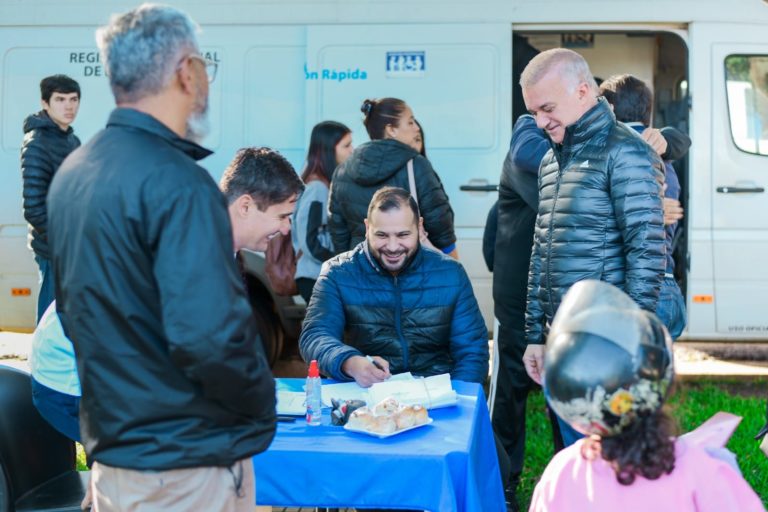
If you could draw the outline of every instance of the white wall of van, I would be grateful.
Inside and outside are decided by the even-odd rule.
[[[367,140],[358,109],[364,97],[395,96],[407,100],[425,129],[428,155],[442,179],[455,211],[460,255],[470,275],[488,325],[492,325],[491,275],[484,268],[479,247],[486,215],[497,196],[492,192],[464,192],[460,185],[496,185],[512,128],[512,32],[557,35],[578,32],[595,33],[594,47],[582,49],[598,77],[628,71],[652,83],[659,59],[653,37],[626,37],[661,32],[677,33],[688,47],[691,147],[686,211],[690,265],[687,275],[690,338],[768,338],[768,324],[761,306],[768,297],[768,274],[759,263],[768,246],[768,214],[761,192],[721,193],[717,187],[761,188],[768,179],[768,157],[741,151],[733,142],[723,60],[731,54],[768,55],[768,44],[760,42],[768,26],[768,5],[758,0],[735,0],[726,6],[713,0],[671,2],[531,0],[495,1],[266,1],[189,1],[172,2],[189,13],[202,25],[202,51],[220,63],[219,74],[211,89],[212,134],[205,142],[216,154],[202,162],[216,180],[236,150],[245,145],[268,145],[281,151],[300,170],[311,128],[318,120],[335,119],[352,127],[356,145]],[[65,72],[80,82],[83,91],[82,106],[74,128],[84,142],[102,127],[113,103],[96,50],[92,32],[112,14],[135,6],[133,2],[72,1],[62,10],[46,0],[28,0],[23,3],[0,3],[0,47],[2,74],[0,85],[0,318],[0,328],[33,328],[37,269],[25,244],[26,229],[21,212],[21,183],[18,160],[23,117],[39,109],[38,81],[45,75]],[[395,64],[400,56],[419,55],[422,67],[400,68]]]

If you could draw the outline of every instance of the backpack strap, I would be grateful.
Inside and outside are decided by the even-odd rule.
[[[410,159],[407,163],[407,170],[408,174],[409,188],[411,195],[415,201],[418,206],[418,196],[415,181],[413,162],[413,159]]]

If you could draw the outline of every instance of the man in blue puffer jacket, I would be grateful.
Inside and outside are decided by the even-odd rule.
[[[468,277],[461,264],[447,255],[421,247],[419,236],[420,217],[417,204],[405,189],[385,187],[375,193],[370,203],[366,221],[366,239],[349,252],[338,255],[324,264],[308,307],[299,343],[302,356],[307,362],[315,358],[324,374],[339,381],[354,380],[364,388],[384,380],[394,373],[409,372],[422,377],[450,372],[452,379],[482,383],[488,375],[488,334]]]
[[[605,98],[598,98],[598,89],[586,62],[578,53],[564,49],[554,49],[542,53],[531,60],[520,79],[527,108],[550,139],[553,148],[544,156],[539,171],[539,203],[530,268],[526,325],[527,348],[523,358],[528,374],[540,384],[546,327],[558,309],[562,297],[574,283],[586,279],[596,279],[608,282],[622,289],[644,309],[653,312],[657,304],[666,264],[662,201],[663,164],[651,147],[626,126],[617,122]],[[566,445],[576,439],[566,439],[563,431]]]

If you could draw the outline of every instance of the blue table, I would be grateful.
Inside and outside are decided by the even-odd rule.
[[[302,417],[294,423],[278,423],[276,436],[269,449],[253,458],[256,477],[256,499],[258,504],[278,506],[302,506],[413,509],[441,512],[460,511],[494,512],[506,510],[496,451],[484,393],[478,384],[454,381],[453,386],[459,395],[458,406],[429,411],[434,422],[430,425],[384,439],[353,433],[331,425],[328,411],[324,410],[323,425],[310,428]],[[301,391],[303,379],[278,379],[278,388]]]

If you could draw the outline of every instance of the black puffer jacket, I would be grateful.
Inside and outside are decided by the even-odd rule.
[[[181,138],[149,114],[121,107],[111,113],[107,127],[66,159],[51,186],[48,203],[50,210],[50,239],[58,311],[64,330],[74,343],[83,393],[81,424],[85,449],[92,460],[116,467],[144,470],[161,470],[200,466],[227,466],[267,448],[275,432],[275,388],[232,250],[232,236],[226,201],[208,172],[194,162],[211,152]]]
[[[395,140],[388,139],[370,141],[359,146],[344,164],[335,171],[331,186],[329,228],[336,254],[350,250],[365,238],[364,222],[371,198],[378,189],[385,186],[394,186],[409,190],[407,162],[414,159],[414,173],[419,206],[429,239],[437,248],[444,249],[456,242],[453,225],[454,215],[442,184],[429,161],[409,146]]]
[[[629,128],[616,120],[606,101],[602,99],[576,123],[568,127],[563,142],[545,155],[539,173],[539,207],[536,223],[529,281],[528,307],[526,314],[526,333],[529,344],[544,343],[543,323],[552,319],[563,296],[574,283],[586,279],[599,279],[620,287],[643,308],[651,312],[655,309],[665,269],[665,256],[662,202],[663,164],[650,147]]]
[[[337,380],[351,380],[341,369],[345,360],[356,355],[378,355],[389,361],[391,373],[411,372],[421,377],[449,372],[453,379],[481,383],[487,378],[489,354],[486,328],[468,277],[462,265],[454,259],[430,249],[420,249],[408,266],[395,276],[384,270],[369,253],[367,243],[363,242],[353,250],[335,257],[324,264],[308,307],[299,343],[302,355],[306,361],[316,359],[325,374]]]
[[[23,188],[23,214],[29,225],[29,247],[40,257],[50,259],[47,237],[47,216],[46,200],[49,187],[55,173],[67,155],[81,145],[71,126],[64,132],[50,118],[44,110],[26,117],[23,128],[25,134],[21,150],[21,165]]]
[[[509,151],[503,164],[499,187],[498,212],[498,223],[495,241],[495,254],[502,255],[494,265],[493,280],[494,314],[501,324],[522,331],[524,327],[527,298],[528,275],[536,214],[538,210],[538,170],[543,157],[549,149],[549,142],[530,115],[521,115],[515,123]]]

